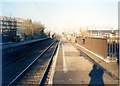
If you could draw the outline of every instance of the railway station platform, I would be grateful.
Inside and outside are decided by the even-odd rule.
[[[118,80],[115,79],[108,74],[98,65],[92,62],[88,59],[79,51],[70,43],[63,37],[62,36],[60,44],[59,51],[57,59],[56,67],[55,68],[55,72],[53,78],[53,83],[51,84],[113,84],[118,85]],[[108,63],[105,64],[101,66],[104,66]],[[109,68],[107,65],[106,68],[107,66],[109,70]]]
[[[0,44],[1,47],[2,45],[2,49],[13,47],[21,46],[22,45],[26,45],[24,44],[28,45],[27,44],[39,41],[44,40],[49,38],[40,38],[42,39],[29,40],[21,42],[17,42],[13,43],[15,42],[11,43],[13,42],[5,43]]]
[[[120,67],[118,63],[114,61],[110,60],[112,61],[107,62],[103,59],[100,58],[95,55],[94,55],[88,51],[87,51],[79,46],[80,45],[76,44],[78,46],[75,48],[78,48],[88,55],[90,59],[94,61],[94,62],[102,67],[113,76],[113,77],[118,79],[119,77],[119,67]]]

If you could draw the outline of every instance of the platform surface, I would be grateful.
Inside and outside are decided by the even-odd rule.
[[[118,80],[115,80],[108,75],[101,69],[84,57],[76,48],[71,45],[73,44],[70,44],[63,36],[61,39],[60,47],[59,51],[56,65],[55,72],[53,79],[53,84],[118,84]]]

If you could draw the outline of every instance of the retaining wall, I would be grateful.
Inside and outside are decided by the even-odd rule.
[[[14,43],[6,45],[2,45],[1,49],[2,47],[2,55],[5,55],[6,54],[15,52],[21,49],[28,48],[26,47],[32,46],[41,41],[43,41],[51,38],[42,38],[44,39],[40,39],[28,41],[16,43]]]
[[[93,38],[87,37],[85,38],[77,37],[76,40],[77,43],[82,46],[88,49],[101,56],[104,58],[107,58],[107,39],[99,38]]]

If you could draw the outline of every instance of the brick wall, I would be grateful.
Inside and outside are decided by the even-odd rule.
[[[77,43],[82,46],[83,46],[88,49],[101,56],[104,58],[108,57],[107,56],[107,39],[99,38],[94,38],[86,37],[88,38],[83,38],[77,37],[79,38],[76,38]]]

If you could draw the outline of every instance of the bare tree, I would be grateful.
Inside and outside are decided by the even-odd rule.
[[[26,19],[28,20],[24,20],[21,25],[21,28],[25,29],[24,30],[25,35],[32,35],[32,20],[30,19]]]
[[[82,36],[84,36],[87,37],[92,35],[88,32],[88,27],[81,27],[80,30],[80,35]]]
[[[45,29],[44,25],[39,22],[33,22],[32,29],[33,27],[33,35],[36,36],[40,36],[43,32],[44,34],[44,29]]]
[[[21,28],[25,29],[24,30],[25,35],[33,37],[38,37],[44,34],[44,29],[45,29],[44,25],[39,22],[32,22],[32,20],[28,19],[26,21],[25,19],[22,23]]]

